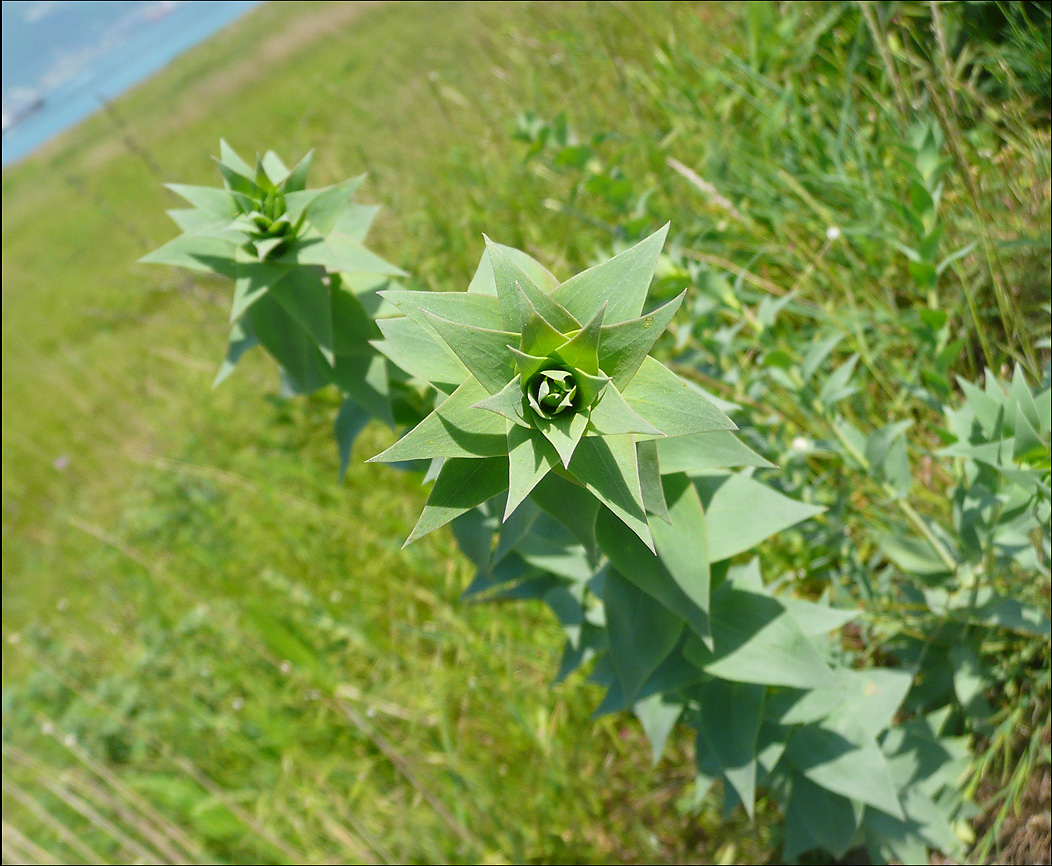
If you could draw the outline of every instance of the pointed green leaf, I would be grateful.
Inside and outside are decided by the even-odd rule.
[[[330,365],[334,364],[332,320],[332,311],[329,288],[322,280],[322,273],[314,269],[296,268],[270,287],[269,293],[310,336]]]
[[[246,178],[250,179],[254,177],[254,171],[233,149],[225,140],[220,139],[220,155],[219,159],[222,164]]]
[[[622,393],[625,399],[635,412],[667,436],[674,436],[737,429],[733,422],[705,397],[685,381],[651,357],[647,357],[632,380]]]
[[[332,230],[327,237],[331,239],[335,236],[343,240],[359,244],[363,242],[376,216],[380,210],[379,206],[368,206],[352,203],[341,212]]]
[[[665,566],[663,560],[646,547],[638,538],[626,532],[620,521],[609,511],[601,509],[596,521],[596,537],[602,550],[609,558],[614,568],[638,587],[655,598],[687,623],[693,632],[700,637],[709,635],[711,627],[707,613],[690,598]]]
[[[490,396],[476,404],[476,408],[484,409],[493,412],[522,427],[531,428],[531,424],[527,421],[523,403],[523,395],[520,378],[517,374],[499,393]]]
[[[605,505],[653,551],[653,540],[646,517],[639,480],[635,441],[629,436],[610,437],[584,437],[580,441],[568,468],[569,472]]]
[[[589,321],[604,304],[608,304],[607,320],[613,324],[640,317],[653,275],[669,227],[667,223],[663,228],[634,246],[611,259],[572,277],[551,291],[551,298],[563,306],[580,321]]]
[[[689,660],[712,675],[732,681],[803,688],[812,688],[830,685],[834,682],[830,669],[810,639],[778,600],[763,593],[747,591],[723,584],[712,596],[711,609],[712,651],[700,641],[687,643],[684,653]]]
[[[590,410],[589,419],[591,425],[600,435],[639,434],[657,438],[664,437],[662,432],[637,414],[612,383],[605,387],[599,400]]]
[[[806,777],[819,786],[842,796],[854,799],[901,819],[905,816],[886,759],[875,744],[860,748],[835,732],[826,730],[816,725],[808,725],[797,730],[790,741],[785,753],[786,759],[800,770]],[[859,784],[860,780],[865,780],[865,784]]]
[[[230,316],[230,322],[237,321],[251,305],[255,303],[276,284],[288,276],[292,270],[291,265],[272,262],[261,262],[256,260],[244,249],[238,248],[235,254],[236,262],[236,274],[235,291]]]
[[[319,265],[330,271],[350,273],[362,272],[395,276],[405,275],[402,270],[384,260],[357,243],[334,233],[324,239],[315,237],[298,240],[280,255],[273,258],[274,262],[296,265]]]
[[[302,215],[310,225],[323,237],[331,232],[338,218],[363,180],[366,175],[362,175],[322,189],[289,192],[285,196],[287,212],[291,221],[296,224]]]
[[[394,422],[390,399],[390,385],[386,358],[375,353],[368,356],[356,355],[352,356],[336,355],[332,378],[340,389],[373,417],[393,428]]]
[[[367,462],[392,462],[439,457],[459,458],[476,457],[493,457],[507,454],[508,440],[505,420],[491,412],[474,408],[480,397],[485,396],[485,391],[475,380],[469,378],[449,397],[421,422],[387,450]]]
[[[267,151],[261,161],[261,166],[266,175],[267,179],[276,187],[283,183],[287,178],[290,172],[279,157],[272,151]]]
[[[656,445],[653,440],[637,441],[637,457],[641,487],[645,509],[650,514],[658,517],[666,523],[671,521],[662,483],[661,470]]]
[[[496,294],[500,300],[504,321],[503,329],[519,331],[528,316],[523,312],[521,296],[527,298],[530,306],[558,330],[563,332],[580,328],[580,323],[540,288],[533,278],[505,253],[505,249],[485,238],[493,274]]]
[[[578,446],[588,426],[587,416],[579,412],[567,411],[556,415],[549,419],[535,418],[534,423],[542,435],[556,450],[562,462],[563,466],[568,467]]]
[[[489,245],[498,249],[509,259],[538,287],[547,294],[558,284],[558,280],[542,265],[527,254],[517,249],[489,241]],[[482,255],[478,266],[467,291],[474,294],[484,294],[497,297],[497,293],[493,268],[488,247]]]
[[[664,477],[664,499],[668,505],[668,522],[655,521],[651,526],[655,547],[663,565],[684,595],[688,597],[698,612],[694,617],[692,627],[697,635],[711,648],[712,639],[708,629],[710,604],[710,575],[706,520],[697,492],[685,475],[672,475]]]
[[[588,323],[571,339],[558,348],[556,355],[568,364],[574,371],[582,371],[594,376],[600,376],[598,357],[598,350],[601,326],[605,311],[605,304]]]
[[[139,259],[142,263],[168,264],[204,272],[211,271],[227,277],[234,277],[237,268],[231,260],[235,253],[235,245],[229,240],[207,236],[188,234],[184,234],[177,237]]]
[[[431,313],[453,322],[493,330],[502,330],[502,318],[499,303],[496,299],[486,295],[474,295],[462,292],[413,291],[394,289],[380,292],[381,296],[411,318],[425,318],[424,313]]]
[[[451,458],[446,460],[423,511],[417,523],[404,546],[444,525],[457,516],[506,490],[508,486],[509,459],[505,456],[480,459]]]
[[[265,293],[246,311],[249,327],[261,344],[279,363],[298,393],[310,393],[330,383],[332,370],[312,339],[277,301]]]
[[[282,192],[287,194],[301,191],[305,188],[308,173],[312,162],[314,151],[309,151],[291,171],[281,185]]]
[[[748,447],[729,431],[712,432],[662,438],[657,440],[656,445],[663,473],[668,474],[680,472],[699,473],[715,469],[745,466],[770,467],[774,465]]]
[[[246,321],[242,320],[234,324],[231,329],[226,356],[213,382],[213,389],[229,376],[244,353],[259,344]]]
[[[700,711],[698,715],[698,731],[719,771],[737,793],[750,818],[753,816],[757,770],[756,747],[763,710],[765,689],[762,685],[728,682],[710,678],[701,684],[699,691]]]
[[[490,394],[498,394],[515,376],[514,359],[507,347],[516,341],[516,335],[509,332],[493,330],[460,324],[430,313],[425,313],[429,322],[441,338]]]
[[[622,391],[632,379],[660,336],[664,333],[681,304],[686,294],[685,290],[677,297],[656,310],[644,316],[602,328],[599,343],[599,365]]]
[[[210,222],[228,221],[234,219],[238,213],[229,191],[221,188],[205,187],[171,183],[164,185],[169,189],[190,203],[203,215],[207,216]]]
[[[522,314],[521,338],[518,345],[521,352],[536,356],[547,356],[568,342],[567,337],[558,330],[542,316],[538,312],[526,295],[519,290],[518,295],[521,302],[520,307]]]
[[[548,473],[552,469],[559,465],[559,456],[549,443],[533,429],[508,422],[507,442],[510,465],[509,474],[509,492],[503,517],[505,521]]]
[[[529,381],[539,372],[550,364],[549,358],[532,355],[522,352],[511,345],[510,350],[516,366],[519,372],[520,381]]]
[[[339,480],[342,481],[350,464],[352,448],[355,441],[370,419],[369,413],[364,411],[353,401],[345,398],[341,406],[334,424],[334,433],[337,443],[339,459]]]
[[[596,518],[599,510],[599,501],[590,493],[581,486],[554,473],[549,473],[537,485],[531,493],[531,500],[567,528],[592,556],[597,556],[597,545],[595,537]]]
[[[610,644],[610,656],[613,667],[622,685],[622,694],[627,701],[633,702],[641,687],[676,646],[684,627],[683,620],[647,593],[641,590],[614,570],[608,570],[603,583],[603,599]]]
[[[441,339],[407,317],[376,320],[376,324],[386,339],[374,343],[375,347],[400,368],[412,376],[430,383],[440,390],[449,394],[471,376],[467,369]],[[487,392],[480,388],[481,395],[485,396]]]
[[[788,837],[783,855],[788,862],[794,860],[804,851],[821,846],[837,860],[841,860],[848,850],[861,821],[863,810],[861,806],[855,806],[849,799],[833,793],[811,781],[804,774],[794,773],[791,792],[786,813],[786,828],[806,827],[807,831],[790,847]]]
[[[660,693],[656,693],[634,704],[633,711],[639,720],[651,745],[652,753],[652,765],[656,767],[664,751],[668,739],[684,711],[684,704],[671,696]]]
[[[370,356],[375,354],[375,350],[369,342],[380,337],[381,333],[357,296],[345,287],[341,279],[332,278],[330,289],[334,352],[338,355]]]
[[[693,479],[705,508],[708,530],[710,561],[716,562],[730,557],[749,549],[765,539],[787,528],[821,513],[825,508],[792,500],[770,487],[744,475],[698,477]]]

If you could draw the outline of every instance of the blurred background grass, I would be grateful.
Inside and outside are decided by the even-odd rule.
[[[598,695],[578,677],[551,688],[562,631],[537,609],[458,603],[471,572],[446,531],[399,551],[425,497],[415,478],[361,462],[390,442],[392,433],[371,426],[359,441],[342,485],[329,432],[336,395],[289,402],[278,398],[276,370],[251,355],[227,384],[208,390],[225,341],[229,286],[134,262],[175,233],[163,210],[178,204],[161,182],[216,184],[211,158],[222,136],[243,153],[270,148],[290,160],[315,147],[314,184],[370,172],[359,199],[383,204],[370,245],[431,289],[462,289],[482,252],[481,232],[530,252],[565,276],[614,240],[604,226],[627,216],[611,192],[578,202],[573,179],[527,158],[515,130],[520,113],[548,119],[565,110],[645,198],[640,218],[697,226],[694,252],[782,288],[793,286],[836,316],[859,303],[874,352],[895,358],[895,310],[910,303],[905,261],[880,236],[900,172],[893,159],[910,121],[888,93],[871,93],[874,107],[851,101],[870,88],[876,54],[861,72],[821,46],[848,4],[798,4],[790,17],[777,4],[611,3],[306,3],[265,5],[3,175],[3,398],[4,860],[311,862],[752,862],[770,854],[770,829],[693,806],[691,750],[684,738],[654,771],[640,731],[627,718],[590,719]],[[1009,99],[978,77],[960,95],[961,151],[979,196],[962,179],[947,191],[948,250],[992,230],[996,262],[972,255],[940,302],[972,337],[959,371],[982,370],[981,334],[1000,356],[1036,365],[1033,343],[1047,329],[1049,141],[1043,106],[1008,65]],[[696,167],[749,216],[743,230],[715,198],[667,167],[670,156]],[[858,230],[864,252],[825,255],[828,225]],[[765,78],[774,69],[808,71],[807,81]],[[923,85],[950,103],[944,82]]]

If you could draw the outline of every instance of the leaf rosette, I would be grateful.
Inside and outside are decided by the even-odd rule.
[[[312,152],[290,169],[272,150],[257,159],[254,169],[223,141],[217,164],[223,179],[223,188],[169,184],[169,188],[193,206],[168,212],[183,233],[142,259],[146,262],[170,264],[216,273],[234,280],[229,349],[215,383],[227,377],[245,351],[261,344],[279,363],[286,392],[307,393],[335,384],[346,397],[336,428],[345,468],[353,436],[371,416],[393,424],[389,376],[386,361],[370,343],[381,335],[372,319],[386,306],[375,293],[403,272],[368,250],[363,243],[378,208],[355,203],[352,199],[364,176],[312,190],[306,187]]]
[[[662,439],[736,429],[734,424],[702,391],[678,376],[648,354],[682,303],[683,295],[652,311],[643,313],[647,295],[668,227],[606,261],[561,283],[526,253],[490,242],[467,292],[388,291],[380,293],[406,316],[377,322],[385,338],[376,347],[408,373],[435,386],[442,398],[433,412],[375,460],[390,462],[423,459],[441,460],[435,486],[408,543],[506,490],[505,521],[551,472],[584,487],[653,550],[648,514],[667,520],[656,442]]]

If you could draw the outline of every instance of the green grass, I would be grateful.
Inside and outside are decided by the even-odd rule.
[[[160,182],[217,183],[210,157],[223,136],[242,153],[271,148],[290,160],[315,147],[316,184],[370,171],[359,198],[384,205],[369,242],[428,289],[463,289],[482,251],[482,233],[531,252],[562,276],[587,264],[636,215],[652,229],[671,217],[678,245],[706,276],[735,279],[752,312],[767,289],[799,291],[797,312],[855,335],[837,351],[862,353],[871,397],[854,420],[872,430],[898,411],[915,416],[921,443],[936,421],[918,403],[884,398],[928,363],[907,328],[911,308],[931,301],[912,286],[905,259],[889,242],[904,236],[887,201],[904,197],[900,159],[906,128],[857,13],[798,3],[788,16],[767,5],[572,3],[266,4],[115,103],[144,159],[126,145],[110,117],[98,114],[3,175],[3,539],[4,717],[5,859],[87,858],[60,830],[65,825],[102,860],[134,860],[138,843],[162,855],[185,834],[188,859],[242,861],[700,862],[764,858],[778,841],[767,825],[693,809],[691,747],[685,734],[655,771],[639,728],[627,717],[589,718],[599,693],[578,677],[551,688],[562,632],[539,608],[459,603],[470,573],[447,530],[400,550],[425,498],[414,477],[363,462],[393,438],[379,426],[365,431],[343,485],[330,435],[335,395],[283,402],[273,366],[252,354],[218,391],[208,389],[224,348],[229,286],[135,262],[176,232],[162,211],[178,204]],[[979,195],[954,173],[944,195],[945,253],[988,233],[990,243],[945,273],[935,302],[966,346],[952,371],[976,377],[988,348],[995,365],[1018,358],[1036,375],[1048,358],[1033,347],[1047,330],[1049,134],[1023,99],[995,103],[962,79],[953,126]],[[523,110],[548,120],[565,110],[583,142],[602,132],[596,159],[630,184],[626,203],[544,158],[530,160],[512,132]],[[948,98],[945,83],[906,49],[892,59],[917,105]],[[799,407],[777,405],[785,439],[811,432]],[[946,510],[938,476],[916,492],[925,512]],[[668,167],[670,156],[700,173],[716,196]],[[827,226],[840,226],[851,243],[826,244]],[[872,490],[855,496],[883,520]]]

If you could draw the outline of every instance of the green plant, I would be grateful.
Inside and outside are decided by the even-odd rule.
[[[951,824],[962,805],[954,784],[963,753],[941,734],[942,718],[918,713],[905,727],[893,723],[914,678],[909,670],[859,670],[830,636],[859,612],[777,593],[762,577],[758,563],[734,560],[763,540],[820,513],[821,508],[794,501],[751,476],[771,463],[737,439],[727,414],[738,407],[717,400],[649,356],[682,304],[683,295],[648,312],[646,302],[667,230],[663,229],[608,260],[561,283],[530,255],[490,242],[467,292],[380,291],[377,296],[406,315],[377,320],[384,339],[375,342],[404,391],[436,406],[378,459],[401,462],[429,460],[434,487],[410,541],[450,522],[462,549],[479,569],[468,595],[543,600],[567,631],[560,677],[589,662],[591,679],[607,689],[599,713],[633,708],[659,757],[671,731],[680,721],[696,728],[699,797],[720,779],[726,812],[741,804],[750,816],[761,787],[786,813],[784,853],[790,859],[816,847],[841,857],[853,844],[900,857],[926,844],[949,852],[958,845]],[[831,406],[848,395],[852,364],[822,387],[821,402]],[[284,279],[295,282],[296,266],[280,256]],[[761,320],[773,326],[779,310],[761,311]],[[927,768],[922,785],[912,769],[919,760]]]

